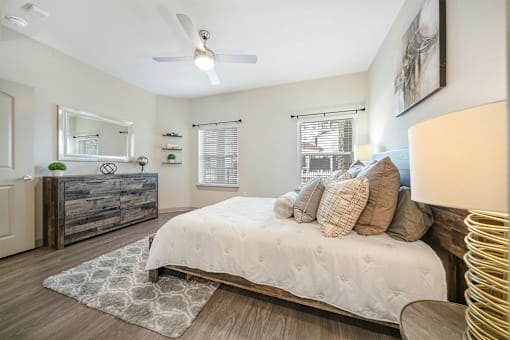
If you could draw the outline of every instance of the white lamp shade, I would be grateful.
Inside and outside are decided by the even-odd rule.
[[[370,161],[372,158],[373,153],[372,152],[372,145],[370,144],[357,144],[355,147],[356,159],[362,161]]]
[[[508,212],[507,181],[508,139],[507,128],[507,101],[502,101],[448,114],[417,124],[409,129],[409,144],[412,198],[415,201],[448,207],[503,212]]]

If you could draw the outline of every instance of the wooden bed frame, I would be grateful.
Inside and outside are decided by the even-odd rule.
[[[464,226],[463,221],[468,211],[455,209],[432,207],[434,218],[434,224],[423,239],[434,249],[442,261],[446,272],[448,293],[448,300],[456,302],[464,303],[463,292],[466,286],[464,278],[465,266],[462,258],[467,250],[464,240],[467,230]],[[398,324],[364,318],[320,301],[298,297],[284,290],[271,286],[256,284],[241,277],[224,273],[213,273],[183,266],[167,266],[149,271],[149,278],[152,282],[156,282],[160,274],[165,273],[173,275],[181,273],[187,279],[194,276],[228,285],[307,306],[345,316],[363,320],[393,328],[399,328]],[[388,154],[401,172],[401,184],[409,186],[409,166],[407,150],[405,149],[376,155],[374,158],[381,158]],[[149,247],[151,246],[154,235],[150,235],[149,240]]]

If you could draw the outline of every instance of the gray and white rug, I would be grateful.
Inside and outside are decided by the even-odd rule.
[[[43,286],[73,298],[90,307],[106,312],[130,323],[144,327],[169,337],[178,337],[184,333],[215,291],[219,285],[216,283],[198,279],[186,280],[177,277],[161,276],[157,283],[151,283],[145,270],[145,263],[148,256],[148,239],[143,239],[83,263],[78,266],[49,277],[43,281]]]

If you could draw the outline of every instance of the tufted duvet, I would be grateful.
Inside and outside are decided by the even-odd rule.
[[[252,282],[281,288],[297,296],[321,301],[369,319],[398,323],[401,309],[409,302],[422,299],[445,300],[447,295],[445,274],[441,261],[433,250],[422,241],[408,243],[395,240],[385,234],[374,236],[361,236],[353,232],[341,238],[323,238],[317,222],[299,224],[292,218],[283,220],[275,217],[273,211],[274,198],[235,197],[222,202],[177,216],[166,223],[158,232],[153,242],[146,268],[153,269],[167,265],[179,265],[211,272],[225,273],[240,276]]]

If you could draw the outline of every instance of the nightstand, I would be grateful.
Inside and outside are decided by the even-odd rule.
[[[427,300],[421,300],[410,303],[403,308],[400,318],[400,332],[403,339],[408,340],[417,340],[442,339],[449,340],[462,339],[465,331],[467,327],[465,319],[465,314],[466,306],[460,304],[448,302]]]

